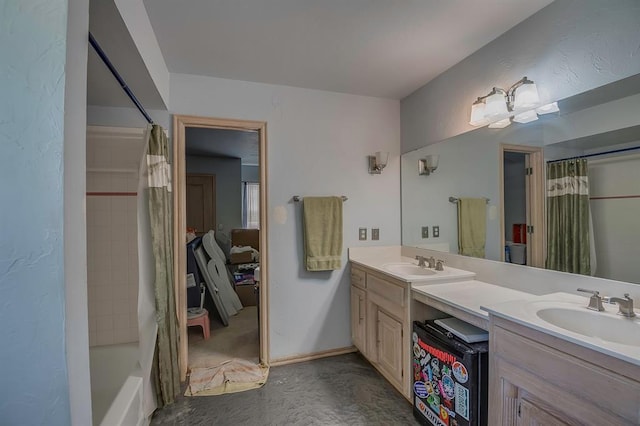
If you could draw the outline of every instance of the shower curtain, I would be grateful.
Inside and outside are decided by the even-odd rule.
[[[547,251],[546,268],[560,271],[590,275],[590,220],[588,171],[586,159],[576,159],[547,164]]]
[[[140,264],[139,319],[142,375],[145,379],[145,410],[147,415],[153,412],[156,404],[161,407],[172,403],[180,390],[178,355],[178,331],[173,280],[173,234],[171,180],[168,141],[163,128],[154,124],[150,131],[147,147],[142,161],[139,196],[140,244]],[[150,397],[155,394],[155,401]]]

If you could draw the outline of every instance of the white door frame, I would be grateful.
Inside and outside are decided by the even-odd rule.
[[[504,226],[505,222],[504,211],[504,152],[516,152],[528,155],[528,167],[532,173],[527,175],[527,193],[526,197],[528,225],[533,226],[533,233],[527,233],[527,265],[537,267],[544,268],[546,248],[545,204],[544,189],[544,168],[543,147],[500,144],[499,153],[500,187],[500,206],[501,210],[500,221],[501,248],[505,246],[505,233]],[[504,262],[504,250],[501,250],[501,258]]]
[[[179,359],[181,380],[185,381],[188,365],[187,303],[186,298],[186,250],[178,249],[185,246],[186,236],[186,163],[185,159],[186,127],[258,131],[259,136],[260,194],[260,260],[261,276],[259,296],[260,325],[260,361],[268,365],[270,360],[269,353],[269,308],[268,275],[267,190],[267,177],[266,122],[202,117],[183,115],[174,115],[173,122],[173,144],[174,220],[174,279],[179,332]]]

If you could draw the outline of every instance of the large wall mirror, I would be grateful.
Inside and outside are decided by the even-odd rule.
[[[402,206],[402,244],[458,253],[458,206],[453,199],[468,198],[486,198],[486,228],[484,258],[545,267],[547,230],[557,225],[549,222],[546,213],[547,196],[546,167],[550,161],[587,156],[589,192],[592,275],[627,282],[640,283],[640,269],[636,266],[640,255],[640,74],[566,99],[558,100],[560,112],[542,116],[536,121],[525,124],[514,123],[505,129],[480,128],[403,154],[401,162]],[[533,232],[543,239],[540,258],[535,260],[530,247],[525,247],[524,252],[510,257],[512,247],[523,243],[524,236],[515,231],[531,224],[527,209],[537,209],[541,212],[542,221]],[[529,153],[541,147],[542,156],[539,167],[543,174],[539,200],[531,196],[526,185]],[[438,167],[428,174],[424,172],[425,159],[438,155]],[[519,152],[518,147],[527,147]]]

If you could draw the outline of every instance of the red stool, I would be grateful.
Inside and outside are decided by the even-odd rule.
[[[205,308],[200,309],[188,310],[187,315],[188,317],[187,326],[199,326],[202,328],[205,341],[210,337],[210,325],[208,312]]]

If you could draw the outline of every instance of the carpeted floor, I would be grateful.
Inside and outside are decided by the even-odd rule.
[[[200,327],[189,327],[189,368],[200,367],[213,367],[232,358],[240,358],[257,363],[259,359],[259,337],[257,311],[256,305],[243,308],[236,316],[229,317],[229,326],[225,327],[215,318],[211,319],[210,338],[204,341]]]
[[[191,426],[284,426],[339,425],[352,426],[385,425],[420,425],[413,417],[411,404],[399,393],[366,361],[357,353],[271,368],[267,383],[261,388],[244,392],[208,397],[179,397],[174,404],[156,412],[151,422],[152,425]]]

